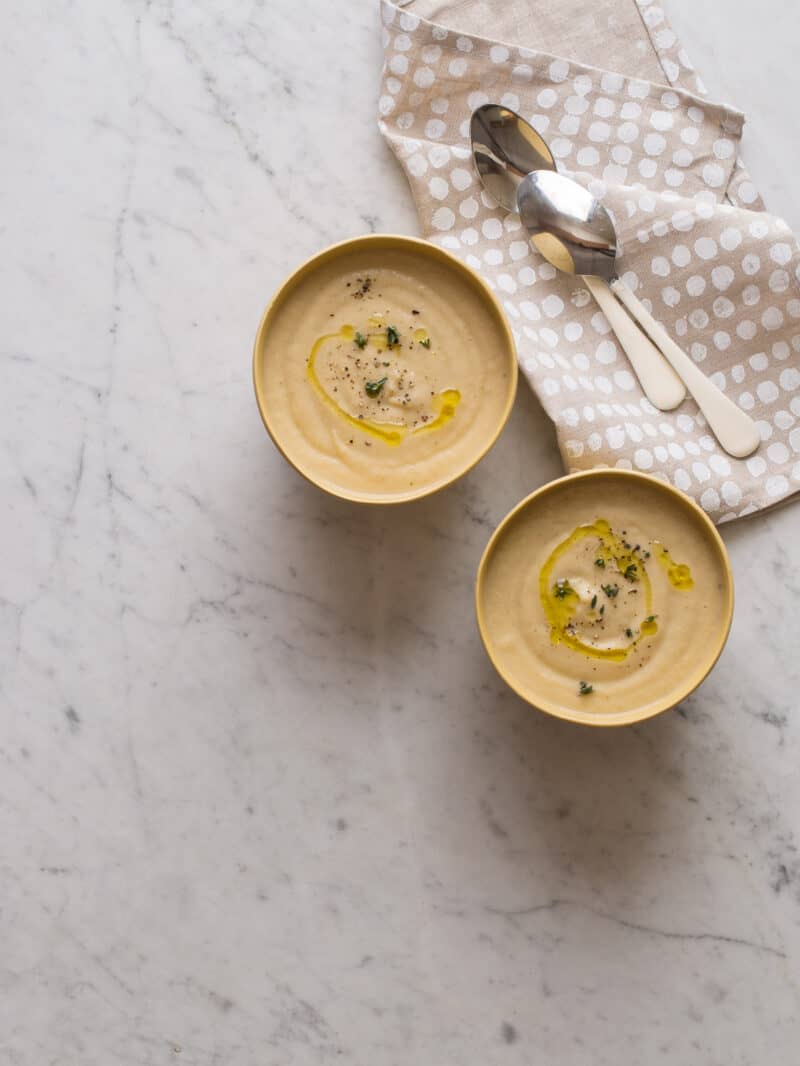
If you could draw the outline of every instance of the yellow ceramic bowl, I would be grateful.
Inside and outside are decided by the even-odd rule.
[[[706,678],[724,649],[733,616],[733,581],[726,548],[711,520],[690,498],[655,477],[623,470],[599,469],[569,476],[543,486],[514,508],[493,532],[479,565],[476,584],[477,621],[483,642],[496,671],[525,701],[551,715],[585,725],[618,726],[643,721],[678,705]],[[632,577],[622,571],[633,560]]]
[[[305,478],[336,497],[364,503],[399,503],[423,497],[450,485],[480,461],[497,440],[511,412],[517,385],[517,362],[512,334],[499,304],[482,280],[459,260],[426,241],[396,235],[369,235],[333,245],[309,259],[288,277],[265,310],[256,334],[253,356],[253,378],[258,407],[266,429],[285,458]],[[462,339],[491,339],[491,354],[499,371],[491,380],[501,384],[488,404],[480,390],[451,415],[443,432],[436,428],[438,453],[436,474],[424,468],[428,414],[413,435],[413,449],[407,436],[390,456],[390,449],[382,439],[370,440],[352,416],[340,426],[331,394],[320,396],[304,381],[313,357],[303,348],[297,331],[298,358],[287,356],[294,326],[325,341],[327,332],[340,324],[320,295],[342,280],[373,269],[386,280],[396,263],[403,264],[403,280],[439,320]],[[476,342],[451,346],[439,353],[451,361],[457,378],[459,352],[465,351],[464,373],[486,373],[486,347]],[[399,473],[383,492],[370,485],[366,457],[380,474],[382,462],[393,461]],[[341,331],[362,329],[358,315],[376,302],[378,282],[362,300],[347,302],[346,312],[353,321]],[[353,279],[353,288],[338,289],[339,297],[361,295]],[[354,475],[344,467],[352,458],[362,465]],[[319,426],[313,421],[321,410],[328,421]],[[328,453],[321,448],[330,441],[334,445]],[[368,346],[367,357],[380,357]],[[470,427],[460,433],[453,431],[459,426]]]

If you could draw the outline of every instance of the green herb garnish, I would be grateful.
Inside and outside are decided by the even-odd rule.
[[[590,694],[594,691],[592,685],[584,681],[580,681],[579,692],[580,696],[585,696]]]
[[[354,342],[358,348],[363,350],[366,346],[368,342],[368,338],[362,334],[358,331],[356,331],[354,337]]]
[[[630,563],[626,568],[624,572],[624,576],[627,580],[632,581],[638,581],[638,572],[637,567],[635,563]]]
[[[563,580],[556,583],[554,587],[554,595],[559,599],[565,599],[569,593],[573,591],[570,587],[567,581]]]
[[[378,396],[386,383],[388,379],[386,376],[376,381],[367,381],[365,384],[365,390],[368,395],[372,397]]]
[[[591,602],[591,607],[593,610],[596,606],[597,602],[597,595],[595,594],[592,599]]]
[[[645,619],[646,624],[647,623],[651,623],[655,622],[657,616],[653,615],[649,616]]]
[[[430,337],[424,339],[419,342],[425,349],[430,349],[431,345],[431,341]]]
[[[595,565],[596,567],[605,568],[605,560],[602,558],[596,558],[595,561]]]
[[[399,334],[396,327],[389,325],[386,330],[387,345],[390,349],[399,343]]]
[[[604,604],[600,607],[599,611],[600,615],[603,615],[605,610],[605,606]]]
[[[633,631],[629,628],[627,628],[625,632],[626,632],[626,636],[629,638],[633,638]]]
[[[603,592],[610,598],[614,598],[618,595],[619,591],[619,587],[616,585],[609,585],[611,584],[601,586]]]

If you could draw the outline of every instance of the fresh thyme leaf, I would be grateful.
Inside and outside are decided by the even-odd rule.
[[[626,636],[629,638],[633,638],[633,631],[629,628],[627,628],[625,632],[626,632]]]
[[[627,580],[632,581],[638,581],[638,571],[637,567],[635,563],[630,563],[626,568],[624,572],[624,576]]]
[[[556,583],[554,587],[554,595],[559,599],[564,599],[573,591],[570,587],[567,581],[563,580]]]
[[[649,615],[645,620],[646,623],[651,623],[655,622],[657,616],[655,615]]]
[[[619,591],[619,587],[616,585],[609,585],[611,584],[601,586],[603,592],[610,598],[614,598],[618,595]]]
[[[365,384],[365,390],[368,395],[372,397],[378,396],[388,379],[385,375],[384,377],[376,381],[367,381]]]
[[[595,594],[592,599],[591,602],[591,607],[593,610],[596,606],[597,602],[597,595]]]
[[[354,339],[355,343],[359,349],[364,349],[368,342],[368,338],[358,331],[355,332]]]
[[[419,342],[425,349],[430,349],[431,345],[431,338],[427,337]]]
[[[399,333],[394,326],[391,325],[387,327],[386,332],[387,345],[390,349],[399,343]]]
[[[605,610],[605,604],[602,604],[599,610],[600,615],[603,615]]]
[[[594,691],[592,685],[584,681],[580,681],[579,692],[580,696],[585,696],[590,694]]]
[[[595,566],[601,568],[605,568],[605,560],[602,558],[596,558],[595,561]]]

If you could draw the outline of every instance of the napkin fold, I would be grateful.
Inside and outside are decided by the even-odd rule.
[[[379,108],[381,129],[406,171],[425,235],[479,271],[501,301],[514,332],[521,369],[556,427],[560,451],[569,470],[611,466],[654,473],[694,497],[717,523],[773,506],[800,490],[800,250],[786,223],[767,212],[738,154],[744,118],[736,109],[711,101],[655,0],[510,0],[505,4],[474,0],[382,0],[385,59]],[[691,397],[669,414],[655,409],[644,396],[606,320],[580,279],[558,274],[529,244],[517,215],[506,215],[481,187],[470,158],[469,117],[476,107],[491,100],[521,112],[546,138],[562,172],[576,178],[602,200],[614,219],[622,249],[619,264],[623,279],[707,374],[758,422],[762,444],[748,460],[734,460],[720,448]]]

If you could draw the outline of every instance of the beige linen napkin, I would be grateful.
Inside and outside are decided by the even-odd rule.
[[[800,488],[800,251],[785,222],[765,212],[753,183],[737,157],[744,118],[734,109],[709,101],[657,3],[646,0],[497,0],[413,0],[404,4],[382,0],[384,63],[379,125],[406,170],[425,235],[478,270],[499,297],[514,331],[521,368],[556,426],[560,450],[570,470],[607,465],[656,473],[694,497],[720,523],[780,502]],[[557,274],[531,247],[516,215],[505,215],[480,187],[469,152],[469,117],[474,108],[491,100],[521,112],[547,139],[561,170],[587,185],[612,212],[622,245],[621,273],[628,284],[708,375],[757,420],[763,443],[748,460],[733,460],[717,444],[691,398],[672,413],[659,412],[646,400],[606,320],[579,279]]]

